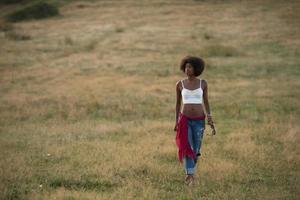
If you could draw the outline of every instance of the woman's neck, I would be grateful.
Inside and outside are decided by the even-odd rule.
[[[192,81],[196,79],[196,77],[194,76],[189,76],[186,78],[190,81]]]

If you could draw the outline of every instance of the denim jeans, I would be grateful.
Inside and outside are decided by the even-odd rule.
[[[196,120],[188,119],[188,140],[191,147],[194,152],[198,155],[196,159],[195,160],[192,158],[186,156],[185,155],[183,159],[184,161],[184,165],[186,174],[194,174],[195,172],[196,165],[198,158],[201,154],[201,146],[205,128],[205,120]]]

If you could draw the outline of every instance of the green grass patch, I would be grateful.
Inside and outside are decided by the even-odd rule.
[[[236,47],[224,45],[216,44],[214,45],[209,45],[205,47],[200,51],[201,53],[201,55],[208,57],[230,57],[242,55],[242,54]]]
[[[23,3],[27,0],[0,0],[0,4],[14,4],[19,3]]]
[[[29,5],[19,9],[20,10],[15,11],[7,16],[6,19],[11,22],[17,22],[26,20],[39,19],[49,18],[50,17],[59,15],[59,11],[57,7],[51,4],[44,2],[36,2]]]

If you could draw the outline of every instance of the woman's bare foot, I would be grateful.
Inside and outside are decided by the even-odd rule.
[[[192,175],[186,175],[185,179],[185,183],[189,186],[193,185],[194,180],[194,176]]]

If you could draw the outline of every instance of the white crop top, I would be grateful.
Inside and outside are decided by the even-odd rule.
[[[190,90],[185,88],[182,79],[181,82],[182,86],[182,90],[181,91],[183,104],[202,104],[203,100],[203,91],[201,87],[201,78],[200,80],[200,87],[194,90]]]

